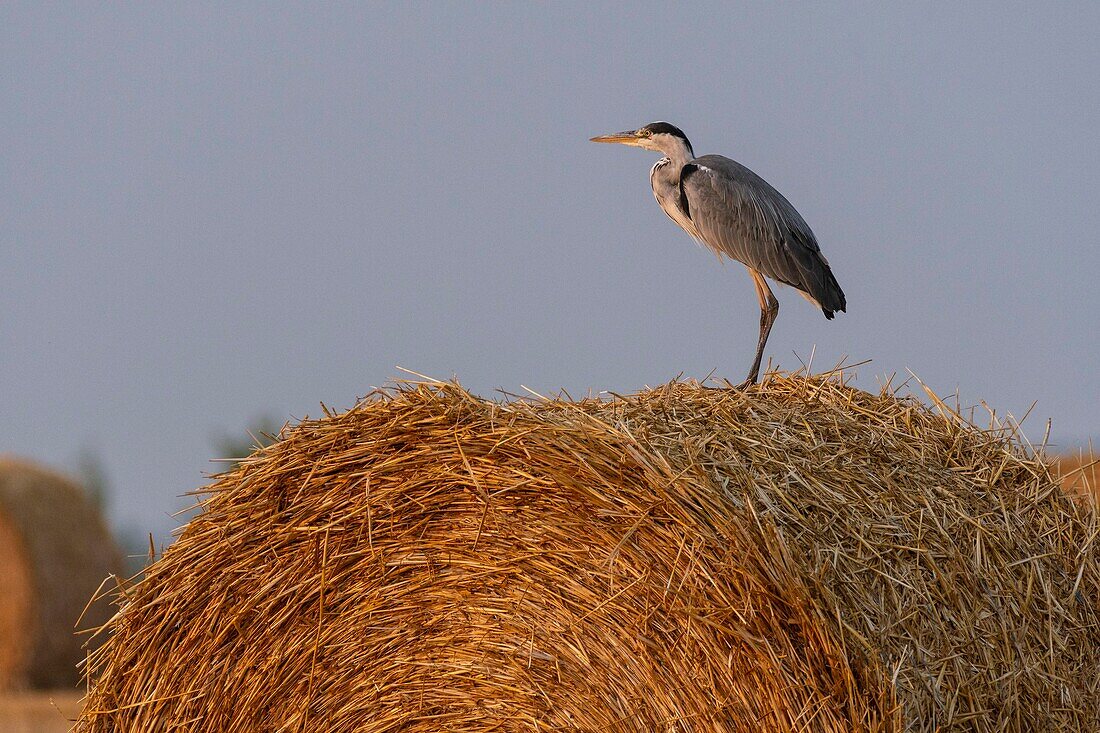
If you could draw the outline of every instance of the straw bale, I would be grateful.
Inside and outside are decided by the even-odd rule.
[[[0,514],[0,587],[2,591],[0,598],[0,690],[13,686],[14,681],[22,676],[20,671],[28,656],[29,636],[26,632],[31,616],[33,605],[33,593],[32,580],[28,569],[29,565],[18,531],[10,521]]]
[[[0,687],[74,687],[81,681],[77,666],[85,659],[84,638],[76,636],[76,626],[90,599],[109,573],[120,572],[121,558],[98,510],[87,499],[82,489],[65,477],[34,464],[9,457],[0,457],[0,588],[4,588],[0,603]],[[103,623],[110,617],[112,608],[106,601],[88,608],[87,623]]]
[[[350,411],[303,422],[209,486],[200,512],[124,598],[91,665],[91,685],[78,731],[527,731],[1097,731],[1100,727],[1100,565],[1095,514],[1065,498],[1043,462],[1018,446],[1010,430],[980,430],[951,413],[926,408],[914,399],[859,391],[834,378],[771,375],[761,386],[742,392],[681,383],[613,399],[489,402],[450,384],[417,383],[373,394]]]

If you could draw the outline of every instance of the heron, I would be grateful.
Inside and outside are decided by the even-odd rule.
[[[653,122],[638,129],[590,138],[592,142],[629,145],[664,154],[651,169],[650,180],[655,198],[664,212],[694,239],[720,256],[729,257],[745,265],[754,283],[761,311],[758,344],[747,379],[737,387],[742,388],[756,384],[766,343],[780,307],[765,278],[793,287],[822,311],[828,320],[846,309],[846,299],[812,231],[793,205],[765,180],[744,165],[718,154],[695,157],[691,143],[679,128],[666,122]]]

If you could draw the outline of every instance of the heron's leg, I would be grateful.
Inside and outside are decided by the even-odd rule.
[[[761,310],[760,328],[758,344],[753,363],[747,378],[739,387],[751,386],[757,382],[763,353],[770,331],[779,311],[779,304],[762,275],[750,267],[749,272],[753,279]]]

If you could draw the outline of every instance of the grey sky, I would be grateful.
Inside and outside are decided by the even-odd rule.
[[[791,369],[817,345],[815,366],[867,359],[857,383],[873,389],[882,375],[911,369],[934,388],[1020,415],[1037,399],[1029,431],[1038,436],[1048,415],[1065,443],[1098,435],[1100,163],[1100,7],[1096,4],[770,4],[653,4],[468,4],[181,7],[4,4],[0,11],[0,448],[68,467],[83,448],[100,453],[118,492],[113,519],[164,536],[184,492],[202,485],[217,435],[240,432],[256,415],[316,416],[319,402],[342,408],[406,367],[490,394],[495,389],[631,390],[678,375],[742,378],[752,354],[759,317],[750,279],[736,263],[719,264],[663,216],[647,188],[653,154],[589,143],[587,137],[665,119],[685,129],[698,153],[720,152],[747,164],[787,195],[813,227],[848,297],[849,313],[830,323],[788,288],[775,291],[783,306],[766,355]]]

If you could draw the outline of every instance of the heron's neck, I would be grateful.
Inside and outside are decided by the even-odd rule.
[[[695,157],[693,151],[689,142],[676,138],[669,142],[669,144],[663,147],[662,151],[674,166],[674,170],[678,171],[684,165],[690,161]]]

